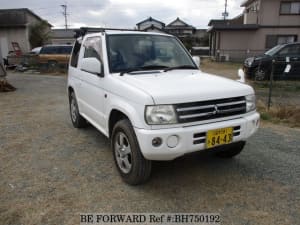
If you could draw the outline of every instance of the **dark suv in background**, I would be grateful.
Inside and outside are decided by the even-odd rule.
[[[262,80],[269,79],[272,69],[272,60],[275,60],[274,67],[274,79],[300,79],[300,42],[294,43],[278,45],[264,53],[263,55],[255,56],[256,57],[247,58],[244,63],[244,70],[248,78],[258,80]],[[287,65],[288,64],[292,65],[290,70],[287,74],[285,71]]]

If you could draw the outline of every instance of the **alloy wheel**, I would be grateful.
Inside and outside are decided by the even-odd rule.
[[[127,174],[131,171],[132,165],[132,156],[131,147],[127,137],[123,132],[118,132],[115,139],[114,148],[117,164],[119,168],[123,173]]]

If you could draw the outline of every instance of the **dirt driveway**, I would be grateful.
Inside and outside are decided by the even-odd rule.
[[[300,224],[300,130],[272,125],[264,125],[255,136],[250,139],[244,151],[237,158],[230,160],[222,160],[207,154],[193,154],[171,162],[155,163],[151,181],[142,186],[132,187],[123,183],[117,173],[107,139],[93,127],[81,130],[73,129],[68,114],[68,104],[66,96],[66,77],[11,74],[8,81],[19,89],[14,93],[0,93],[0,225],[12,224],[16,225],[25,224],[79,224],[79,213],[88,212],[214,212],[221,213],[223,224],[272,225],[277,224],[283,225]]]

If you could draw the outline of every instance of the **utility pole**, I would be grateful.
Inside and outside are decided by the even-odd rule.
[[[68,14],[67,13],[67,4],[64,4],[60,6],[63,8],[63,12],[62,13],[65,18],[65,29],[67,30],[68,29],[67,18]]]
[[[227,0],[225,0],[225,10],[222,14],[222,15],[224,19],[225,21],[228,16],[229,15],[227,11]]]

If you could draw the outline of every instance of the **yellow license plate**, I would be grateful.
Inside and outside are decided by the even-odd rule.
[[[208,131],[206,137],[206,146],[207,148],[211,148],[220,145],[227,144],[232,142],[233,130],[232,126],[231,128],[225,128],[213,130]]]

